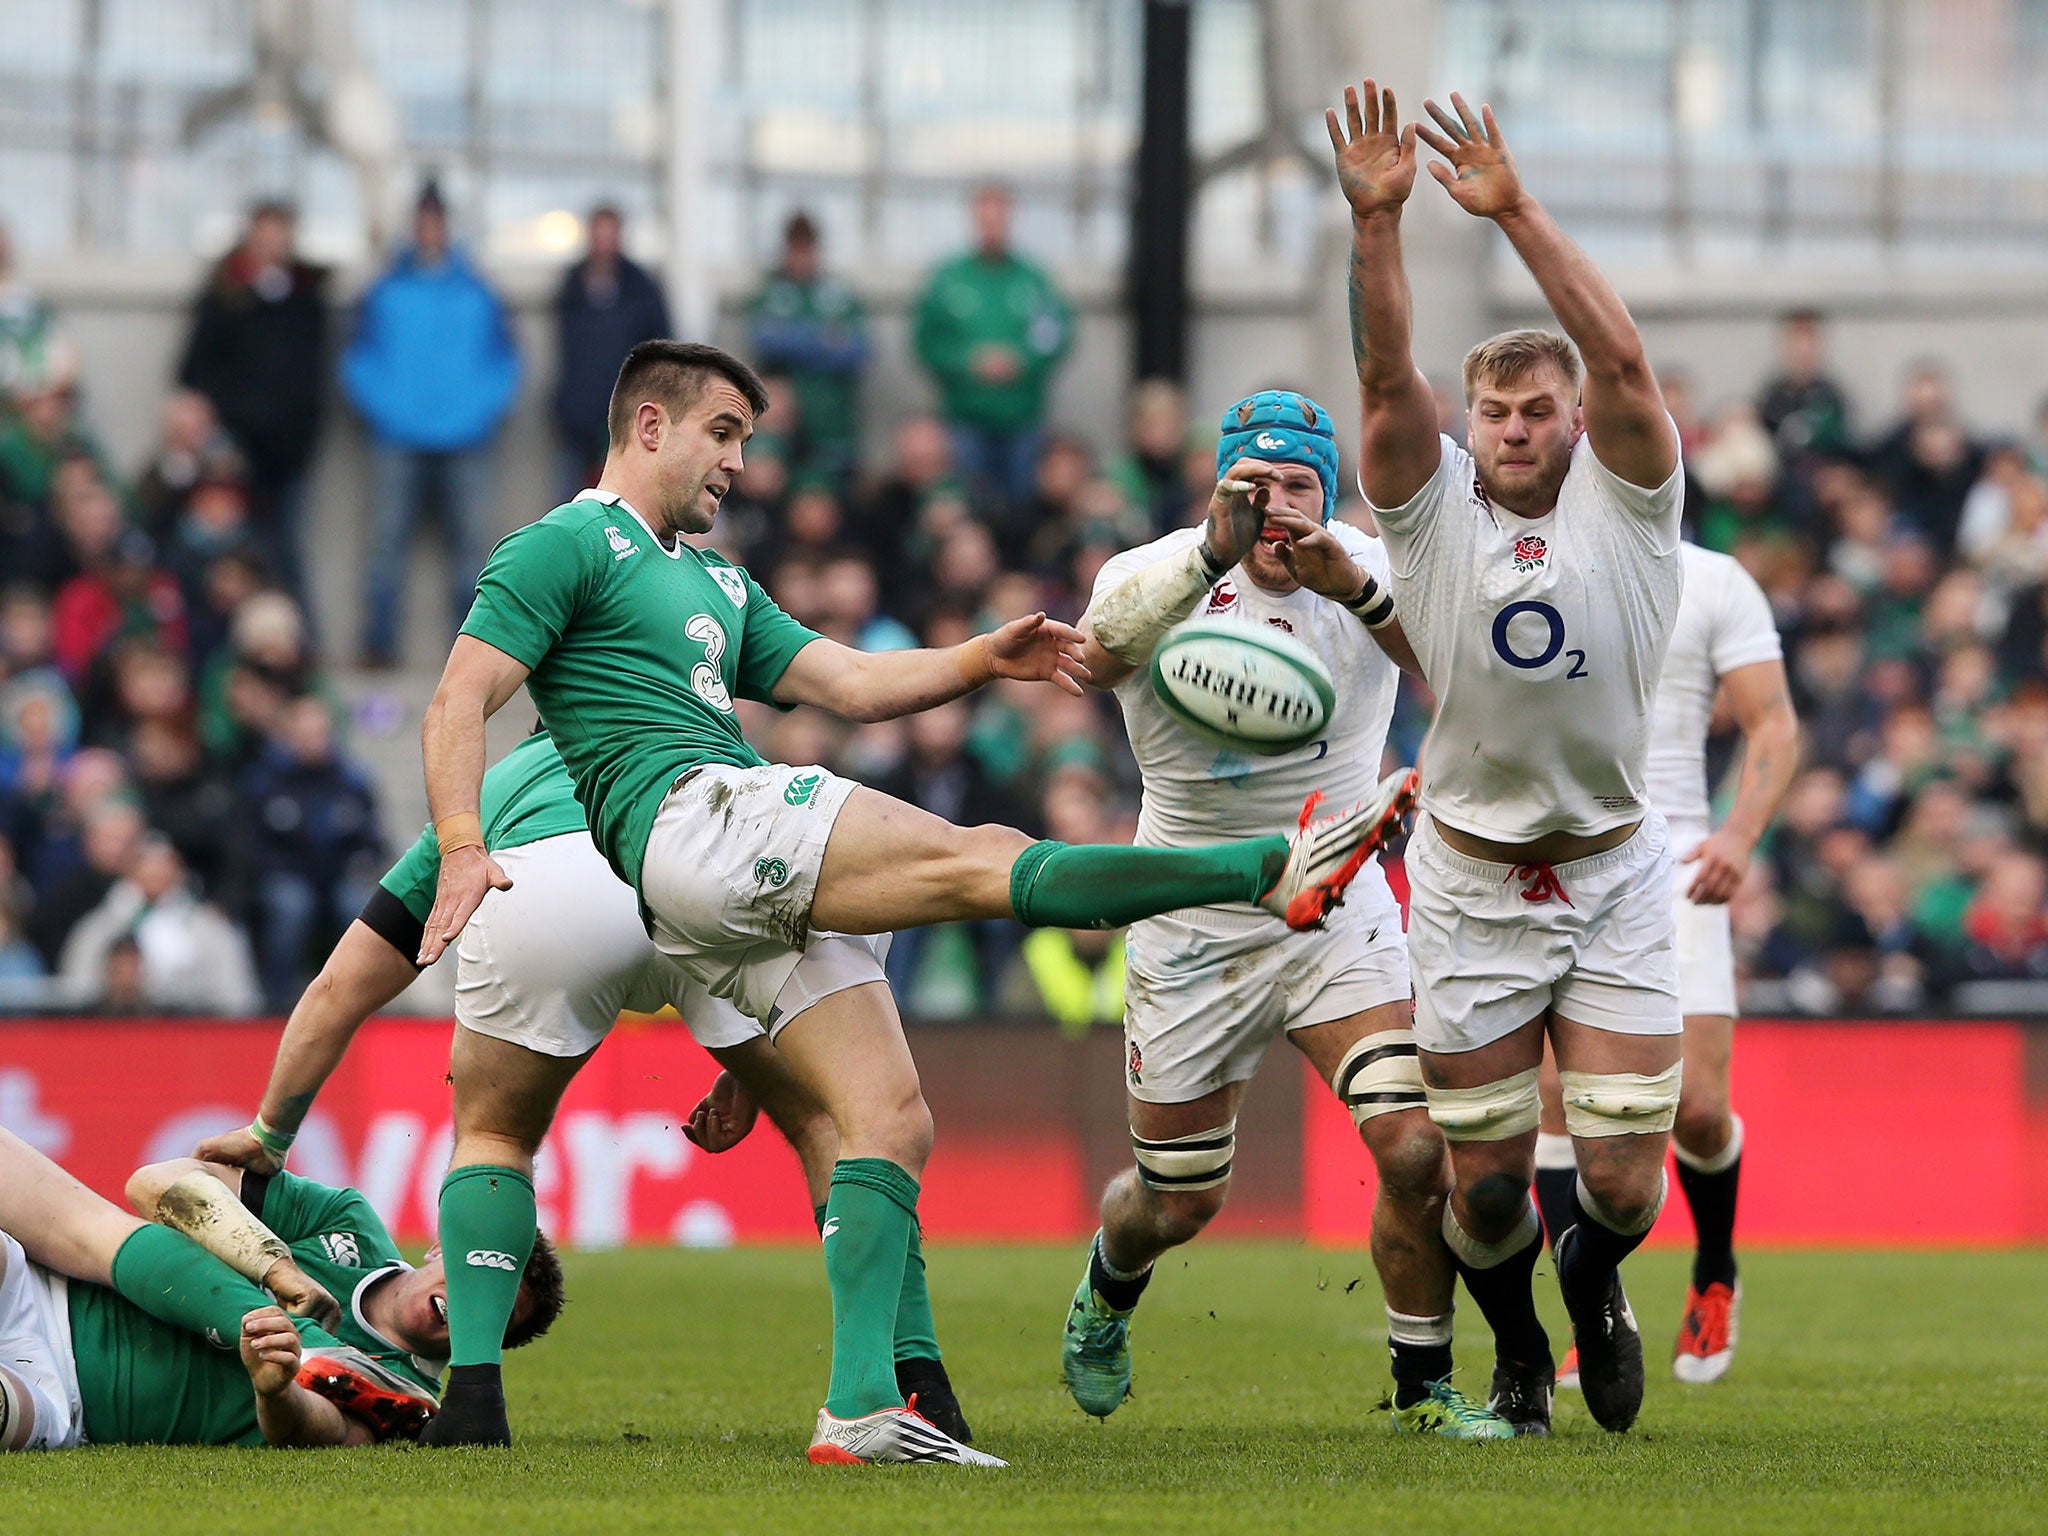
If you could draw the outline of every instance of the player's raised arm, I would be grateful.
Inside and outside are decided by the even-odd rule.
[[[1082,637],[1078,631],[1040,612],[1019,618],[954,648],[867,653],[821,638],[806,644],[789,663],[771,690],[777,703],[813,705],[860,723],[885,720],[929,709],[973,691],[998,678],[1049,682],[1079,696],[1089,673],[1082,660]]]
[[[438,888],[417,961],[422,967],[433,963],[453,940],[491,889],[510,889],[510,881],[484,848],[479,812],[481,784],[485,766],[485,722],[525,681],[529,668],[496,647],[467,634],[458,635],[422,727],[422,746],[429,810],[439,842],[441,857]]]
[[[1579,349],[1585,366],[1583,401],[1585,425],[1600,462],[1621,479],[1645,489],[1661,486],[1679,465],[1679,444],[1635,323],[1615,288],[1521,183],[1516,165],[1488,105],[1475,116],[1460,94],[1453,93],[1449,110],[1427,100],[1424,108],[1439,126],[1418,125],[1421,138],[1451,163],[1431,163],[1430,171],[1465,212],[1495,221],[1535,278],[1560,326]]]
[[[1687,892],[1690,901],[1710,906],[1729,902],[1742,881],[1755,848],[1776,813],[1797,769],[1800,727],[1790,696],[1784,662],[1774,659],[1737,667],[1723,677],[1721,687],[1744,740],[1744,761],[1735,802],[1725,822],[1681,860],[1697,866]]]
[[[1412,357],[1412,301],[1401,254],[1399,222],[1415,178],[1416,126],[1400,130],[1394,93],[1368,77],[1361,88],[1346,88],[1344,122],[1333,109],[1326,112],[1326,124],[1335,152],[1338,181],[1352,213],[1352,242],[1348,270],[1348,314],[1361,403],[1361,484],[1375,506],[1394,507],[1406,503],[1427,484],[1439,465],[1440,451],[1433,395]]]

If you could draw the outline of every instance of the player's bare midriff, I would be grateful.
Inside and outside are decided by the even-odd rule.
[[[1558,831],[1525,843],[1505,843],[1473,835],[1432,817],[1432,823],[1446,846],[1467,857],[1506,864],[1539,863],[1555,865],[1591,857],[1619,846],[1632,836],[1641,824],[1640,820],[1596,834],[1580,834]]]

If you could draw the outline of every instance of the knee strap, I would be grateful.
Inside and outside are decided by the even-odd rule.
[[[1164,1192],[1189,1192],[1210,1189],[1228,1180],[1234,1155],[1235,1117],[1224,1126],[1176,1138],[1157,1140],[1142,1138],[1133,1130],[1132,1139],[1140,1180],[1149,1187]]]
[[[1501,1141],[1535,1130],[1541,1114],[1537,1069],[1532,1067],[1512,1076],[1470,1088],[1426,1088],[1430,1116],[1450,1141]]]
[[[1401,1029],[1371,1034],[1360,1039],[1342,1056],[1332,1080],[1332,1087],[1349,1110],[1356,1126],[1376,1116],[1426,1106],[1426,1096],[1413,1029]]]
[[[1680,1098],[1682,1063],[1676,1063],[1660,1074],[1559,1072],[1568,1131],[1575,1138],[1605,1137],[1628,1134],[1669,1132],[1675,1123]]]

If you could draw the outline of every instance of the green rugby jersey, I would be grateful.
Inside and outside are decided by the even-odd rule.
[[[491,645],[529,667],[528,689],[575,782],[594,839],[617,873],[637,890],[642,858],[660,804],[682,772],[701,765],[760,766],[766,761],[746,742],[734,713],[734,696],[764,702],[795,655],[819,636],[781,610],[746,572],[716,554],[681,542],[663,547],[631,507],[610,493],[591,493],[506,536],[491,553],[462,632]]]
[[[88,1440],[103,1443],[262,1444],[250,1381],[236,1348],[219,1349],[195,1334],[158,1321],[109,1288],[73,1281],[68,1288],[70,1324]],[[339,1341],[354,1346],[435,1395],[444,1362],[417,1358],[370,1329],[361,1314],[361,1297],[369,1282],[404,1265],[398,1249],[369,1203],[357,1190],[331,1188],[286,1172],[267,1180],[245,1178],[244,1199],[289,1247],[300,1266],[339,1300],[344,1314],[333,1336],[307,1322],[298,1326],[309,1349]]]
[[[558,835],[586,830],[584,811],[576,799],[575,786],[550,735],[536,731],[488,769],[481,783],[480,815],[486,847],[493,851],[519,847]],[[422,925],[431,913],[437,890],[440,854],[434,830],[430,824],[415,843],[379,881]]]

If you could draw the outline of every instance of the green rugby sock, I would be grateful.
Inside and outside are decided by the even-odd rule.
[[[1011,904],[1018,919],[1030,926],[1107,929],[1175,909],[1229,902],[1253,902],[1273,887],[1284,867],[1290,850],[1286,837],[1273,836],[1185,849],[1104,845],[1071,845],[1050,841],[1035,842],[1019,856],[1011,871]]]
[[[896,1316],[894,1347],[894,1359],[899,1362],[908,1359],[940,1360],[942,1356],[935,1335],[935,1324],[927,1286],[926,1269],[918,1223],[913,1219],[909,1232],[906,1258]]]
[[[894,1358],[898,1362],[910,1359],[942,1360],[942,1356],[935,1337],[935,1324],[930,1303],[919,1226],[912,1222],[896,1316]],[[814,1206],[814,1224],[821,1232],[828,1213],[828,1206]]]
[[[451,1366],[492,1365],[502,1362],[503,1340],[516,1304],[521,1277],[535,1243],[537,1223],[533,1184],[526,1174],[502,1166],[470,1165],[451,1170],[442,1183],[439,1201],[439,1229],[446,1277]]]
[[[117,1252],[110,1270],[113,1287],[121,1296],[160,1321],[204,1337],[216,1347],[237,1350],[244,1314],[275,1303],[267,1293],[183,1234],[161,1225],[146,1224],[130,1235]]]
[[[901,1167],[883,1158],[842,1159],[834,1166],[823,1236],[825,1267],[833,1305],[833,1355],[826,1410],[840,1419],[855,1418],[903,1403],[894,1372],[896,1325],[910,1240],[914,1232],[918,1183]]]

